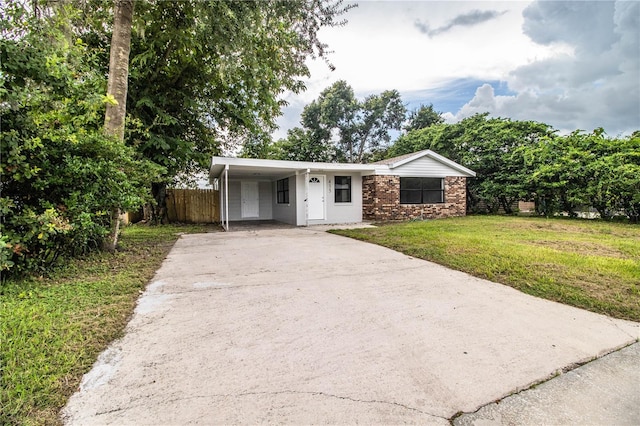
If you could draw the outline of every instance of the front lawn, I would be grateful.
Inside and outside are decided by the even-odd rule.
[[[469,216],[458,218],[393,224],[372,228],[333,231],[338,234],[385,246],[412,256],[428,260],[483,278],[508,285],[529,294],[616,317],[640,322],[640,226],[597,221],[493,216]]]
[[[99,354],[111,341],[120,336],[140,294],[181,232],[204,232],[201,226],[178,227],[174,226],[132,226],[124,229],[121,241],[122,249],[114,254],[96,253],[85,259],[71,261],[47,278],[32,278],[4,282],[0,287],[0,425],[34,425],[59,423],[58,412],[77,388],[83,374],[89,370]]]

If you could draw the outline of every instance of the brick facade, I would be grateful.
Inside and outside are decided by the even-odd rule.
[[[444,188],[445,202],[436,204],[400,204],[400,177],[391,175],[372,175],[363,177],[363,219],[375,221],[391,221],[415,219],[429,219],[466,215],[466,177],[445,177]]]

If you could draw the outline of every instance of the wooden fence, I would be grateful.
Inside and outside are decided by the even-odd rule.
[[[167,215],[170,222],[197,223],[211,223],[220,222],[219,207],[219,192],[212,189],[167,189]]]

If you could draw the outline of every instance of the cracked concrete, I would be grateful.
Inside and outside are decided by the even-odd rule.
[[[286,423],[290,424],[411,423],[446,425],[457,412],[470,412],[561,373],[567,367],[583,363],[635,342],[639,336],[639,324],[615,319],[528,296],[512,289],[379,247],[313,229],[291,229],[186,235],[179,240],[144,293],[122,340],[114,342],[61,413],[68,425],[115,424],[221,424]]]
[[[640,343],[636,343],[586,364],[539,385],[484,406],[475,412],[461,415],[451,422],[456,426],[485,425],[528,425],[561,424],[624,425],[635,426],[640,424]]]

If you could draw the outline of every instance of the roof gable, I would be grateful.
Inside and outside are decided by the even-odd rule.
[[[374,163],[379,165],[386,166],[391,170],[396,169],[420,159],[427,158],[431,159],[468,177],[475,177],[477,173],[457,163],[430,150],[423,150],[417,152],[391,158]]]

